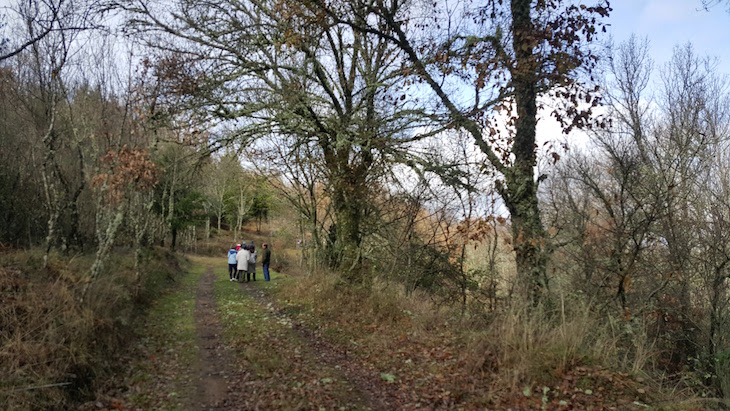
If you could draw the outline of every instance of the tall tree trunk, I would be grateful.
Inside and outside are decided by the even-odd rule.
[[[245,194],[243,186],[239,186],[239,198],[237,210],[236,220],[236,224],[234,232],[234,241],[237,242],[239,241],[240,227],[241,229],[243,219],[247,212],[249,208],[247,202],[245,198]]]
[[[154,196],[138,194],[136,200],[141,202],[144,207],[137,207],[138,214],[130,213],[133,221],[135,239],[134,244],[135,265],[134,263],[136,288],[138,293],[141,289],[141,273],[140,269],[142,261],[143,251],[143,246],[145,246],[145,240],[148,235],[151,211],[154,204]]]
[[[176,246],[178,230],[176,226],[173,226],[171,229],[171,236],[172,234],[171,243],[171,249],[174,253]]]
[[[45,241],[45,247],[43,259],[43,268],[47,267],[49,255],[54,243],[56,234],[56,226],[60,213],[60,205],[57,198],[57,194],[53,194],[49,197],[52,199],[49,204],[51,210],[47,224],[48,229]],[[54,184],[51,181],[47,186],[46,190],[54,193],[55,189]]]
[[[97,225],[97,235],[99,243],[95,260],[89,272],[89,276],[91,280],[95,279],[100,274],[104,264],[108,257],[112,247],[116,239],[116,235],[120,226],[123,221],[124,213],[124,208],[123,203],[115,209],[110,221],[103,228],[101,223]]]
[[[167,187],[164,187],[162,194],[160,203],[161,211],[161,219],[157,221],[156,228],[156,233],[159,234],[159,246],[164,248],[165,244],[165,240],[169,227],[167,220],[167,216],[165,213],[165,208],[168,191]]]
[[[548,250],[546,246],[545,231],[542,226],[536,196],[533,205],[526,202],[509,206],[512,219],[512,232],[519,286],[524,293],[529,296],[534,305],[541,301],[548,287],[547,272]]]
[[[513,43],[515,51],[516,63],[513,73],[516,111],[516,133],[513,146],[514,164],[506,175],[507,191],[506,203],[512,218],[512,230],[517,270],[521,286],[535,304],[539,303],[547,289],[547,272],[548,251],[546,234],[541,220],[537,195],[537,185],[534,179],[534,169],[536,162],[535,141],[537,116],[537,68],[534,53],[533,23],[530,15],[531,7],[531,0],[511,0]]]
[[[74,131],[76,148],[79,163],[78,170],[79,184],[72,196],[70,201],[71,213],[71,225],[69,234],[71,245],[79,247],[83,250],[83,244],[80,233],[79,212],[78,200],[83,191],[86,186],[86,175],[84,165],[84,158],[79,139]]]
[[[97,203],[96,230],[98,245],[96,257],[88,273],[89,280],[84,287],[80,299],[83,302],[90,285],[100,275],[105,263],[108,259],[112,247],[115,241],[118,230],[123,221],[127,204],[126,200],[122,200],[114,209],[105,210],[102,201],[106,187],[106,182],[99,195],[99,199]]]
[[[173,164],[172,180],[171,181],[168,200],[168,209],[167,222],[168,226],[172,231],[173,236],[171,246],[172,251],[176,250],[175,249],[176,241],[177,229],[173,223],[175,208],[175,195],[177,179],[177,152],[175,152],[175,160]]]
[[[364,175],[356,175],[352,172],[342,178],[338,178],[334,188],[332,202],[336,220],[336,240],[334,250],[335,255],[333,262],[342,270],[341,274],[346,281],[353,283],[362,283],[364,279],[361,270],[362,257],[360,249],[362,238],[362,229],[364,204],[367,199],[364,183]]]
[[[716,376],[716,366],[715,362],[717,351],[716,337],[717,331],[720,327],[720,298],[724,291],[721,287],[725,280],[725,277],[721,275],[721,272],[716,272],[711,291],[711,296],[710,317],[708,343],[708,355],[711,361],[709,361],[710,373],[711,375]],[[721,392],[723,388],[719,378],[715,378],[709,381],[712,386],[713,384],[720,395],[721,399],[723,395],[729,394]]]
[[[58,189],[56,185],[55,166],[55,141],[57,136],[55,131],[56,105],[55,97],[52,97],[50,112],[50,119],[48,128],[42,140],[47,151],[46,152],[42,166],[42,176],[47,207],[49,211],[49,218],[47,224],[48,230],[45,243],[45,250],[43,258],[43,268],[47,267],[49,254],[54,242],[56,234],[56,224],[60,215],[61,207]]]

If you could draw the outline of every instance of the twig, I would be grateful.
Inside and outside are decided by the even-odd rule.
[[[3,391],[5,392],[26,391],[37,389],[49,388],[56,387],[71,385],[73,383],[71,382],[64,382],[60,383],[48,384],[45,385],[35,386],[20,388],[14,388],[9,390]]]

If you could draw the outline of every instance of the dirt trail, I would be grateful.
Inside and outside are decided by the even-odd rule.
[[[363,364],[343,346],[327,342],[316,331],[294,321],[288,312],[255,283],[243,284],[231,283],[224,300],[232,305],[219,306],[215,272],[209,265],[200,277],[190,281],[167,301],[163,300],[155,317],[149,319],[149,332],[130,356],[127,369],[91,402],[85,404],[84,410],[141,409],[225,410],[332,409],[361,410],[401,410],[405,393],[395,384],[389,384],[382,380],[379,371]],[[223,331],[233,324],[245,335],[224,336]]]
[[[293,324],[292,329],[306,344],[320,361],[339,373],[341,378],[349,382],[355,388],[352,394],[359,399],[362,404],[373,410],[398,410],[403,408],[399,405],[398,398],[403,396],[398,393],[397,387],[382,380],[378,371],[364,368],[358,363],[357,359],[349,356],[347,350],[342,347],[332,344],[317,336],[316,333],[290,318],[284,308],[279,307],[277,303],[263,291],[254,287],[250,284],[241,283],[241,288],[262,306],[269,308],[272,315],[279,319],[284,319]]]
[[[216,302],[213,290],[215,278],[212,268],[208,267],[205,275],[201,277],[198,287],[194,314],[199,351],[199,381],[193,402],[199,404],[195,409],[206,410],[229,410],[240,409],[242,393],[235,382],[242,379],[242,373],[232,368],[230,358],[235,355],[223,344],[222,329],[218,316]]]
[[[236,353],[224,344],[219,314],[213,288],[215,277],[212,267],[208,267],[198,284],[194,317],[199,350],[199,364],[197,372],[199,380],[195,392],[191,393],[190,404],[194,409],[207,410],[226,410],[255,409],[257,401],[252,393],[246,393],[243,387],[256,378],[248,372],[234,368]],[[331,369],[333,373],[349,383],[352,388],[350,395],[353,402],[374,410],[386,410],[399,409],[394,387],[382,381],[377,371],[365,369],[341,347],[329,343],[320,338],[311,330],[292,321],[284,310],[277,307],[276,302],[251,283],[247,284],[241,283],[240,288],[274,317],[292,322],[294,331],[314,357]]]

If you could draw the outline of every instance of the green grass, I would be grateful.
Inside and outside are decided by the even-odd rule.
[[[165,409],[174,410],[185,409],[184,394],[190,387],[192,377],[190,371],[195,370],[198,356],[197,340],[194,317],[197,285],[206,267],[200,264],[194,264],[187,274],[178,277],[176,285],[154,298],[143,322],[142,321],[136,331],[140,338],[137,349],[143,354],[142,360],[133,365],[134,369],[126,381],[134,390],[128,399],[132,405],[145,409]]]
[[[264,401],[266,409],[346,409],[358,409],[363,408],[355,403],[347,391],[352,388],[340,375],[339,371],[324,364],[293,329],[291,320],[273,315],[274,306],[262,304],[250,296],[243,288],[262,289],[268,294],[277,293],[282,287],[296,280],[286,275],[271,270],[271,282],[265,282],[259,266],[257,281],[244,284],[232,283],[228,280],[227,267],[216,260],[214,291],[223,330],[224,341],[235,351],[242,367],[252,373],[252,379],[249,383],[256,397]]]
[[[194,316],[197,285],[202,275],[205,271],[205,267],[195,264],[187,274],[179,279],[179,284],[173,291],[162,296],[154,302],[148,314],[152,322],[146,327],[162,341],[171,343],[177,356],[183,361],[193,361],[197,355],[196,334]]]
[[[276,351],[267,351],[265,355],[260,355],[259,349],[267,337],[278,337],[275,322],[268,314],[265,309],[241,290],[240,285],[229,281],[226,269],[219,268],[214,270],[216,277],[214,289],[225,340],[237,351],[241,354],[241,359],[252,366],[251,370],[256,374],[267,374],[279,369],[283,371],[289,371]]]
[[[280,273],[274,270],[270,269],[270,277],[271,281],[268,282],[264,281],[264,277],[263,272],[260,266],[257,266],[257,282],[249,283],[264,290],[269,294],[278,292],[281,288],[293,283],[297,280],[291,277],[291,276]]]

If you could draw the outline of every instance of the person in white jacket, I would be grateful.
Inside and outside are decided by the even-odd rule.
[[[242,247],[236,255],[237,266],[236,281],[240,281],[242,273],[244,275],[247,273],[250,256],[250,253],[246,247]]]

